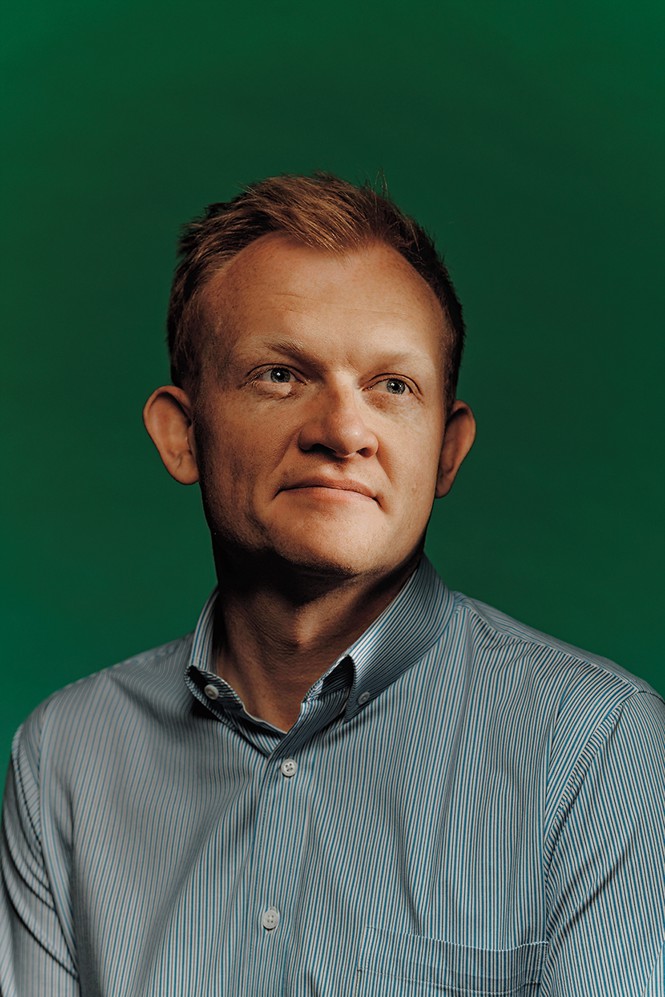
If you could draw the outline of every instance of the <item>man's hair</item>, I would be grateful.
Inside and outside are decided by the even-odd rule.
[[[196,390],[201,364],[201,326],[204,322],[197,298],[208,280],[244,248],[259,238],[270,233],[279,233],[303,245],[332,253],[354,250],[379,242],[393,248],[404,257],[433,290],[441,305],[446,322],[449,341],[445,345],[445,382],[448,407],[454,401],[464,342],[464,324],[461,305],[443,261],[427,233],[390,200],[385,189],[379,194],[367,183],[359,187],[327,173],[317,173],[311,177],[292,175],[271,177],[251,185],[230,201],[211,204],[202,215],[184,228],[179,244],[179,263],[175,271],[168,311],[168,340],[171,362],[171,376],[174,384]]]

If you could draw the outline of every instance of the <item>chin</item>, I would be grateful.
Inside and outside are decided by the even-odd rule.
[[[319,522],[311,524],[310,528],[295,532],[292,528],[273,531],[266,543],[280,558],[294,570],[308,575],[342,579],[378,576],[391,574],[397,566],[408,560],[420,538],[415,538],[412,547],[405,546],[406,536],[395,536],[394,532],[376,528],[376,524],[370,523]]]
[[[381,572],[385,559],[385,544],[379,545],[368,531],[362,535],[355,531],[313,529],[306,534],[298,535],[273,536],[269,546],[285,566],[289,565],[291,569],[309,575],[343,579]]]
[[[307,574],[330,577],[343,578],[352,578],[360,575],[373,574],[377,571],[376,558],[363,557],[358,551],[345,551],[338,548],[333,551],[314,548],[305,548],[298,551],[281,552],[282,560],[295,569]]]

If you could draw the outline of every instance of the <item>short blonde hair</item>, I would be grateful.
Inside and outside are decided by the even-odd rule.
[[[352,250],[377,241],[392,247],[406,259],[431,287],[440,302],[448,328],[450,341],[447,345],[445,379],[448,406],[454,401],[463,348],[465,332],[461,306],[446,267],[427,232],[390,200],[385,189],[379,194],[368,184],[356,186],[328,173],[318,173],[312,176],[285,175],[268,178],[251,185],[230,201],[211,204],[200,217],[185,226],[179,244],[179,260],[172,285],[168,314],[168,341],[173,383],[191,389],[197,384],[200,370],[201,315],[196,307],[197,296],[208,280],[246,246],[268,233],[279,232],[304,245],[333,253]]]

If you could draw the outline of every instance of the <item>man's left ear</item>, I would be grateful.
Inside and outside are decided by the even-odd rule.
[[[440,458],[435,495],[440,498],[448,494],[451,489],[459,468],[472,447],[475,438],[476,428],[475,418],[469,406],[465,402],[457,400],[453,405],[447,419]]]

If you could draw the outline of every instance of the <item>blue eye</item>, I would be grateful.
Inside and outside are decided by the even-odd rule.
[[[378,383],[385,385],[385,389],[387,393],[395,395],[403,395],[410,390],[406,382],[398,378],[388,378],[383,381]]]
[[[293,374],[288,368],[284,367],[275,366],[261,372],[258,376],[257,380],[270,381],[271,383],[282,384],[290,383],[293,379]]]

